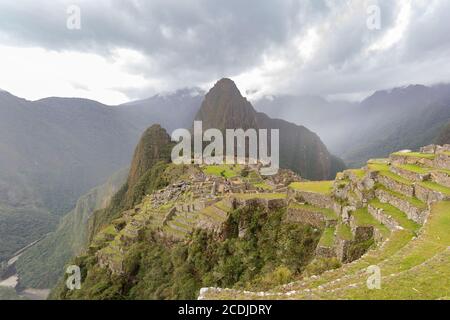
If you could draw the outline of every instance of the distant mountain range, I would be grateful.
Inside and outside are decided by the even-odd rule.
[[[222,130],[229,128],[280,129],[280,166],[283,168],[288,168],[296,172],[307,179],[324,180],[334,178],[335,174],[344,168],[344,164],[338,159],[330,154],[325,146],[317,135],[309,130],[305,127],[283,120],[273,119],[263,113],[256,111],[248,100],[242,96],[234,82],[229,79],[220,79],[206,95],[201,107],[194,119],[203,121],[203,129],[216,128]]]
[[[352,103],[339,101],[331,102],[319,97],[307,96],[279,96],[267,97],[255,102],[255,107],[260,110],[287,120],[305,125],[319,134],[331,151],[343,159],[349,166],[358,167],[370,158],[387,156],[391,152],[402,149],[416,149],[423,145],[436,142],[439,136],[445,137],[442,132],[450,122],[450,85],[441,84],[429,87],[420,85],[414,85],[388,90],[378,91],[364,100],[360,103]],[[440,144],[450,143],[444,137]]]
[[[357,166],[370,158],[383,157],[399,149],[413,149],[432,142],[450,143],[450,85],[424,86],[412,86],[377,92],[360,103],[331,102],[319,97],[273,96],[254,102],[255,108],[244,98],[231,80],[223,79],[207,94],[198,89],[187,89],[117,106],[107,106],[91,100],[72,98],[48,98],[37,101],[29,101],[16,97],[5,91],[0,92],[0,263],[24,246],[55,229],[61,217],[74,208],[78,199],[93,188],[103,183],[115,172],[129,165],[134,147],[143,131],[153,123],[158,123],[169,132],[176,128],[190,128],[194,119],[204,120],[204,128],[248,127],[280,129],[281,165],[292,169],[311,179],[333,178],[334,173],[342,169],[342,163],[330,153],[325,145],[352,166]],[[93,212],[84,210],[83,221]]]
[[[102,183],[115,172],[128,165],[134,148],[142,132],[156,120],[169,130],[190,125],[200,105],[203,94],[195,90],[181,90],[172,94],[158,95],[148,99],[119,106],[109,106],[90,100],[74,98],[48,98],[36,101],[29,101],[15,96],[5,91],[0,91],[0,262],[16,251],[55,228],[59,218],[71,210],[80,196]]]

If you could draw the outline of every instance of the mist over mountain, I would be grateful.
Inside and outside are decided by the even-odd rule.
[[[441,84],[429,87],[421,85],[412,85],[404,87],[378,91],[359,103],[341,102],[330,102],[319,97],[301,97],[287,96],[264,98],[255,102],[256,108],[284,119],[300,124],[307,124],[321,136],[329,149],[343,159],[348,165],[357,167],[370,158],[383,157],[396,150],[405,149],[416,149],[423,145],[434,142],[450,120],[450,85]]]
[[[182,90],[171,94],[162,95],[120,106],[108,106],[88,99],[51,97],[36,101],[29,101],[15,96],[5,91],[0,92],[0,221],[2,249],[0,253],[0,261],[6,259],[9,255],[48,232],[54,229],[59,218],[71,210],[80,196],[105,181],[112,173],[129,164],[133,150],[142,132],[156,120],[169,130],[190,125],[202,99],[201,91]]]
[[[334,151],[333,147],[343,139],[344,133],[339,130],[342,126],[352,122],[348,119],[348,115],[357,111],[359,107],[358,103],[345,101],[329,101],[323,97],[317,96],[273,95],[275,96],[266,96],[258,100],[254,101],[254,105],[257,110],[265,113],[269,116],[287,120],[306,127],[318,134],[330,150]]]

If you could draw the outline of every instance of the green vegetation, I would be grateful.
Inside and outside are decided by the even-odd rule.
[[[0,301],[3,300],[25,300],[24,298],[18,295],[14,289],[5,287],[0,287]]]
[[[244,199],[285,199],[287,195],[284,193],[258,193],[254,194],[250,193],[239,193],[233,195],[237,197],[237,198]]]
[[[416,165],[408,164],[404,164],[406,165],[395,165],[395,167],[416,173],[421,174],[426,174],[430,172],[431,168],[427,168]]]
[[[318,212],[322,214],[327,218],[331,220],[334,220],[338,218],[336,214],[333,210],[325,208],[322,208],[307,204],[302,204],[293,202],[288,205],[293,208],[304,209],[310,211]]]
[[[352,212],[352,216],[354,216],[356,221],[357,226],[373,226],[379,230],[382,234],[387,235],[390,233],[389,229],[377,220],[368,212],[367,208],[362,208]]]
[[[191,299],[196,297],[200,288],[207,286],[234,287],[238,288],[271,287],[290,281],[295,276],[300,274],[314,255],[314,251],[320,234],[310,227],[296,224],[287,224],[283,222],[285,214],[284,210],[267,213],[258,207],[248,208],[234,211],[226,222],[226,239],[220,240],[212,234],[205,231],[196,230],[187,242],[181,242],[170,245],[159,240],[157,235],[149,230],[145,241],[137,243],[127,250],[125,261],[126,275],[120,276],[111,275],[104,269],[97,267],[95,256],[85,256],[75,259],[74,263],[81,266],[84,279],[82,290],[68,291],[62,282],[52,294],[52,298],[76,299]],[[245,234],[239,238],[239,227],[245,227]]]
[[[377,163],[378,164],[369,164],[368,166],[369,170],[379,172],[379,174],[384,176],[397,182],[400,183],[407,185],[411,185],[414,183],[413,182],[390,171],[388,166],[390,165]]]
[[[431,181],[426,181],[418,183],[420,184],[420,185],[431,190],[432,190],[443,193],[445,195],[450,196],[450,188],[443,186]]]
[[[351,240],[353,237],[353,235],[350,228],[348,224],[340,223],[337,227],[337,236],[342,239],[345,240]]]
[[[238,176],[240,171],[241,171],[240,166],[234,165],[210,165],[202,168],[204,173],[210,175],[212,175],[226,178],[230,178]]]
[[[354,169],[350,170],[350,171],[358,177],[356,178],[362,179],[365,175],[366,172],[362,169]]]
[[[273,190],[274,188],[266,183],[264,182],[260,182],[262,183],[256,183],[253,185],[257,188],[259,188],[265,190]]]
[[[436,157],[435,156],[434,154],[423,153],[415,152],[396,152],[398,153],[393,153],[393,155],[398,156],[402,156],[411,157],[428,159],[432,160]]]
[[[58,221],[58,217],[51,214],[47,211],[43,209],[31,208],[14,208],[0,204],[0,262],[9,259],[16,252],[22,249],[34,241],[38,240],[44,235],[52,231],[56,226]]]
[[[313,192],[324,194],[330,194],[332,191],[333,181],[319,181],[315,182],[295,182],[290,185],[290,188],[300,191]]]
[[[388,214],[395,220],[399,223],[399,225],[406,229],[416,232],[420,227],[420,225],[413,221],[409,219],[408,218],[405,213],[401,211],[395,207],[389,204],[380,202],[378,199],[373,199],[369,204],[376,208],[384,209],[387,214]]]
[[[426,209],[427,205],[423,202],[415,197],[408,197],[404,195],[394,191],[390,190],[385,187],[381,185],[377,185],[377,189],[379,189],[383,190],[400,199],[404,200],[408,202],[412,205],[418,208],[422,209]]]
[[[320,237],[319,246],[329,247],[332,247],[334,244],[335,234],[334,236],[335,228],[333,227],[326,227],[324,231],[321,238]]]

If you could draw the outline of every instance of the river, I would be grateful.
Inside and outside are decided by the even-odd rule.
[[[41,238],[29,244],[21,249],[15,253],[13,257],[8,260],[6,269],[7,270],[3,273],[8,275],[4,278],[0,278],[0,287],[5,287],[15,289],[17,294],[22,297],[31,300],[46,300],[50,292],[50,289],[20,288],[19,283],[20,278],[16,270],[15,265],[20,256],[27,250],[38,243],[48,235],[46,235]]]

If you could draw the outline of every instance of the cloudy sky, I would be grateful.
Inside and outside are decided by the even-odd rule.
[[[321,95],[331,98],[360,98],[376,90],[415,83],[428,84],[450,81],[450,1],[446,0],[229,0],[69,0],[0,0],[0,88],[27,99],[36,99],[49,96],[73,96],[90,98],[109,104],[116,104],[182,88],[197,86],[206,89],[221,77],[232,77],[243,92],[255,99],[262,95],[279,94],[308,94]],[[76,11],[72,5],[80,9],[81,28],[76,30]]]

